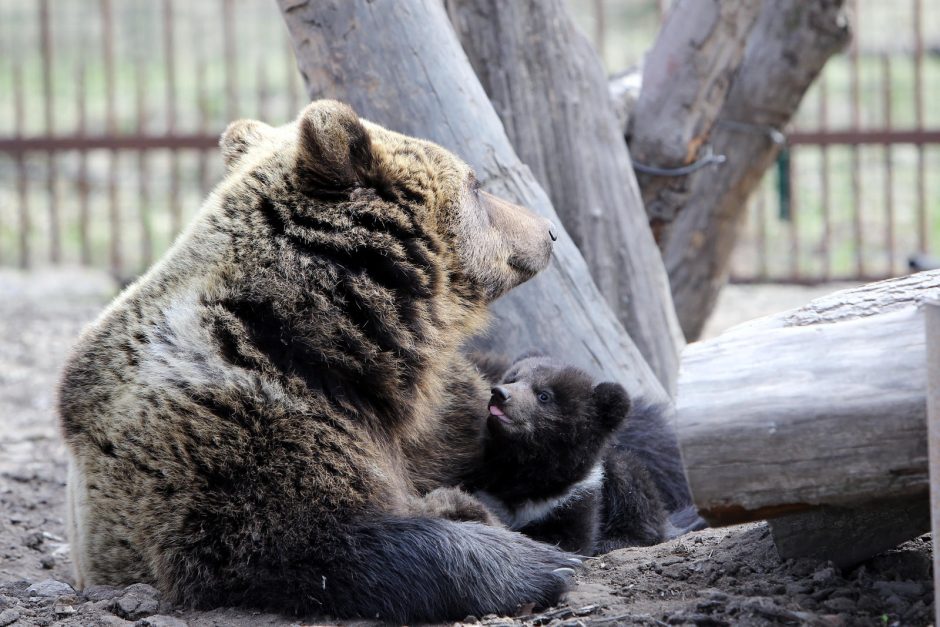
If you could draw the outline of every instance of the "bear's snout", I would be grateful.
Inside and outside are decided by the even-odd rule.
[[[509,400],[511,397],[511,393],[504,387],[500,386],[496,386],[491,389],[492,397],[494,401],[504,402]]]

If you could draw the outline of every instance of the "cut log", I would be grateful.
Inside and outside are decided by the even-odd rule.
[[[843,568],[850,567],[900,543],[929,531],[930,517],[927,499],[919,494],[912,497],[873,502],[851,508],[831,507],[785,516],[771,520],[769,524],[778,552],[782,558],[812,557],[833,562]],[[924,290],[933,286],[930,279],[922,275],[914,275],[905,278],[872,284],[818,299],[805,307],[742,327],[754,331],[759,327],[799,326],[830,323],[889,312],[919,305],[924,296]]]
[[[488,191],[524,205],[560,225],[550,200],[515,154],[499,120],[457,40],[440,1],[432,0],[401,3],[390,0],[279,0],[292,38],[298,62],[311,98],[330,97],[348,102],[360,115],[395,130],[437,142],[466,159]],[[494,319],[486,347],[511,355],[536,348],[561,356],[597,375],[621,382],[631,393],[665,401],[667,394],[595,285],[586,264],[572,241],[562,230],[551,265],[537,277],[493,304]]]
[[[746,211],[748,198],[776,157],[779,147],[775,140],[794,114],[805,93],[830,57],[848,42],[848,25],[842,10],[843,0],[804,2],[800,0],[777,0],[763,3],[761,13],[749,36],[746,52],[709,140],[715,153],[727,156],[723,166],[694,174],[688,181],[688,194],[683,196],[684,205],[668,228],[668,235],[662,234],[663,251],[678,316],[687,340],[697,339],[714,306],[719,292],[726,281],[731,252]],[[638,112],[635,117],[634,137],[642,125]],[[634,158],[640,161],[640,155],[634,149]]]
[[[716,0],[678,0],[671,8],[652,48],[646,56],[643,72],[643,86],[633,114],[635,125],[631,133],[630,146],[634,159],[640,163],[660,168],[678,168],[692,163],[700,157],[743,58],[747,39],[759,13],[761,2],[757,0],[739,0],[735,3]],[[658,175],[640,172],[638,176],[650,224],[658,242],[662,246],[670,224],[689,198],[688,178]]]
[[[663,261],[647,224],[646,213],[622,133],[609,98],[608,84],[600,58],[569,16],[563,0],[447,0],[447,5],[455,30],[518,155],[546,191],[567,230],[581,252],[600,291],[667,390],[674,394],[680,353],[684,339],[676,317]],[[742,4],[755,6],[752,12],[756,17],[757,0],[747,0]],[[657,131],[674,124],[660,120]]]
[[[794,311],[740,326],[712,340],[690,345],[683,356],[678,393],[678,436],[694,502],[703,516],[715,526],[797,513],[826,506],[852,508],[894,498],[926,498],[928,490],[924,319],[919,303],[925,295],[940,288],[940,271],[933,271],[837,293]]]

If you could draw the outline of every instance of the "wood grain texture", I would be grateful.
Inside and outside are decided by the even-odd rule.
[[[562,0],[449,0],[445,3],[461,44],[503,124],[516,153],[546,191],[567,230],[581,252],[600,291],[667,390],[674,394],[680,354],[684,341],[671,300],[670,289],[662,259],[647,225],[646,213],[618,120],[610,101],[607,79],[601,61],[588,40],[578,31]]]
[[[927,496],[919,494],[907,498],[880,500],[851,508],[827,507],[773,519],[769,524],[778,552],[783,558],[812,557],[831,561],[841,567],[850,567],[883,551],[929,530],[930,516]],[[911,307],[921,307],[925,299],[940,290],[940,272],[925,272],[840,291],[818,299],[803,307],[737,327],[738,331],[755,332],[759,329],[834,323],[876,315]]]
[[[780,149],[768,132],[769,128],[784,131],[805,93],[830,57],[844,46],[849,37],[847,21],[843,13],[844,0],[822,0],[815,2],[780,0],[762,3],[762,10],[749,36],[745,55],[709,138],[714,151],[727,157],[725,165],[700,171],[688,179],[687,201],[671,223],[668,234],[660,238],[677,313],[687,340],[696,340],[714,307],[719,291],[726,281],[730,258],[740,226],[746,214],[747,201]],[[635,116],[634,133],[640,118]]]
[[[330,97],[348,102],[360,115],[395,130],[436,142],[462,156],[474,169],[488,191],[527,206],[556,223],[561,224],[548,197],[516,155],[491,104],[463,52],[441,3],[435,0],[393,1],[279,0],[311,98]],[[668,396],[593,282],[587,266],[570,237],[562,229],[551,265],[543,273],[493,304],[494,322],[483,344],[510,355],[534,348],[545,350],[605,378],[621,382],[631,394],[662,400]]]
[[[608,92],[612,108],[617,120],[619,133],[627,138],[631,120],[642,88],[642,67],[634,66],[609,78],[608,83]]]
[[[802,326],[833,323],[887,313],[921,305],[925,300],[940,292],[940,271],[933,270],[876,282],[853,288],[837,291],[814,300],[802,307],[766,317],[735,327],[735,331],[796,326]]]
[[[760,10],[761,0],[740,0],[736,2],[722,2],[718,0],[678,0],[671,8],[652,48],[646,56],[643,69],[643,86],[633,114],[633,124],[630,134],[631,153],[638,162],[664,168],[674,168],[693,163],[701,154],[743,59],[747,40]],[[688,200],[688,178],[660,176],[640,173],[638,177],[646,209],[657,240],[662,245],[669,232],[669,225]]]
[[[683,356],[678,395],[678,435],[694,501],[705,518],[714,524],[727,524],[791,514],[824,506],[855,507],[887,498],[926,496],[928,484],[926,436],[926,387],[924,321],[918,299],[937,291],[938,271],[833,294],[798,310],[740,326],[717,338],[688,346]],[[825,311],[827,317],[810,322],[808,315]]]

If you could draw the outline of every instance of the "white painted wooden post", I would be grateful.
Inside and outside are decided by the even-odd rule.
[[[934,297],[924,302],[927,352],[928,457],[929,461],[931,515],[933,550],[934,573],[940,573],[940,298]],[[940,596],[940,578],[934,576],[935,625],[940,625],[940,606],[936,601]]]

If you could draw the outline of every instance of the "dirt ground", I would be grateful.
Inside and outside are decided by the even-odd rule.
[[[79,593],[72,590],[68,546],[64,538],[65,453],[56,433],[53,404],[57,372],[73,339],[116,291],[112,283],[100,274],[75,270],[25,274],[0,270],[0,625],[104,625],[201,626],[294,625],[314,622],[229,608],[205,612],[181,611],[162,602],[154,589],[139,583],[124,589],[96,588]],[[925,625],[932,621],[933,612],[930,538],[923,536],[848,572],[811,560],[779,560],[765,523],[699,531],[660,546],[621,550],[587,562],[565,604],[544,613],[513,618],[469,617],[466,621],[486,624],[573,625],[777,625]],[[749,318],[793,307],[832,289],[732,287],[725,292],[707,334]]]

